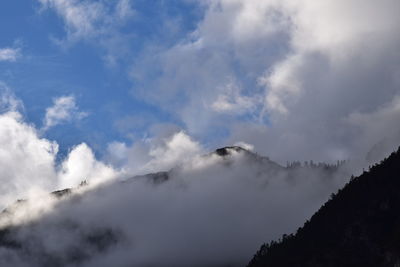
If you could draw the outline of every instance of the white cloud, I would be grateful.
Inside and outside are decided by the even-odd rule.
[[[132,69],[131,74],[136,83],[141,81],[143,90],[138,89],[134,92],[152,103],[157,103],[163,108],[181,118],[190,134],[199,135],[210,135],[210,130],[228,128],[236,121],[244,119],[259,122],[263,107],[264,89],[258,82],[258,78],[264,74],[267,68],[279,60],[286,53],[287,45],[283,45],[287,40],[287,31],[290,25],[290,19],[279,10],[280,1],[198,1],[199,5],[205,7],[203,19],[198,23],[198,27],[184,39],[177,41],[176,45],[165,49],[159,48],[155,51],[150,51],[142,56],[142,60],[135,64]],[[153,76],[146,73],[161,73],[157,80]]]
[[[83,181],[87,181],[95,185],[100,183],[111,179],[117,176],[118,172],[111,167],[99,161],[97,161],[91,149],[84,143],[82,143],[73,148],[69,153],[67,158],[62,162],[58,177],[61,187],[75,187]]]
[[[54,8],[57,13],[62,17],[65,23],[65,27],[67,34],[67,38],[71,41],[75,41],[80,39],[84,39],[93,37],[101,33],[101,30],[97,26],[98,23],[103,23],[102,20],[106,14],[102,3],[93,1],[80,1],[74,0],[70,1],[66,0],[39,0],[43,7],[47,7]]]
[[[360,1],[328,0],[320,3],[312,0],[293,1],[257,0],[219,0],[215,1],[198,1],[204,8],[204,15],[197,25],[196,29],[171,47],[145,51],[141,58],[133,67],[131,73],[132,78],[144,90],[136,89],[136,93],[151,103],[155,103],[181,119],[189,134],[199,136],[214,135],[209,132],[215,129],[230,129],[231,135],[225,142],[245,141],[255,144],[256,149],[284,162],[288,159],[336,160],[340,157],[359,157],[361,152],[360,146],[373,147],[375,140],[363,141],[368,139],[368,133],[360,133],[363,137],[355,138],[351,133],[357,129],[342,122],[353,112],[370,113],[389,103],[399,92],[400,57],[397,51],[400,44],[400,17],[396,14],[400,3],[394,0],[374,1]],[[154,72],[161,73],[156,79]],[[233,81],[236,86],[228,86]],[[391,128],[386,123],[383,128]]]
[[[102,48],[105,52],[103,58],[109,66],[115,65],[118,60],[124,58],[129,51],[127,48],[127,42],[130,42],[130,37],[120,32],[119,27],[123,25],[127,21],[134,16],[135,12],[131,5],[131,0],[105,1],[81,0],[37,0],[41,3],[42,11],[46,9],[53,9],[64,22],[66,37],[61,39],[53,38],[56,43],[66,48],[80,41],[85,41]]]
[[[199,38],[203,39],[207,42],[215,43],[225,40],[231,44],[237,49],[244,44],[249,44],[255,41],[258,42],[263,39],[268,38],[290,27],[290,17],[286,16],[281,10],[282,1],[270,0],[249,0],[245,1],[241,0],[220,0],[216,1],[207,1],[208,5],[205,17],[198,29]]]
[[[0,209],[20,198],[24,198],[31,197],[41,192],[49,192],[56,189],[77,186],[81,180],[85,179],[90,183],[95,184],[118,176],[119,172],[111,167],[97,160],[89,147],[85,144],[81,144],[72,149],[65,159],[61,161],[60,165],[57,165],[56,160],[58,150],[58,146],[57,142],[42,138],[39,130],[35,126],[25,122],[22,114],[23,106],[20,100],[16,98],[5,84],[0,82],[0,168],[2,171],[0,178]],[[53,112],[50,112],[53,124],[69,116],[63,115],[64,111],[60,113],[56,107]],[[68,108],[72,102],[70,98],[67,98]],[[64,100],[60,101],[65,104]]]
[[[254,151],[255,147],[254,149],[254,145],[244,142],[240,141],[236,143],[235,142],[234,146],[238,146],[250,151]]]
[[[340,158],[364,157],[367,151],[382,140],[391,138],[392,146],[387,150],[394,150],[400,143],[400,136],[393,133],[389,114],[380,113],[382,106],[387,106],[400,93],[398,81],[394,78],[400,69],[400,57],[395,51],[400,42],[400,20],[395,11],[400,7],[398,1],[362,1],[362,9],[360,1],[327,1],[323,3],[312,1],[304,1],[300,3],[284,2],[283,11],[291,15],[293,26],[290,31],[291,37],[289,44],[292,50],[283,59],[272,66],[260,79],[265,81],[266,96],[265,109],[268,119],[271,123],[270,127],[257,133],[260,145],[264,143],[265,151],[269,151],[282,161],[295,158],[332,160]],[[375,125],[372,120],[368,120],[363,132],[354,124],[343,123],[353,113],[369,115],[377,113],[381,114],[380,136],[373,134]],[[244,131],[239,129],[237,138],[243,140]],[[298,153],[291,154],[293,151],[302,151]],[[255,142],[254,138],[246,141]]]
[[[124,20],[129,18],[135,15],[135,11],[132,7],[131,4],[131,0],[119,0],[116,6],[116,13],[118,17],[120,20]]]
[[[126,160],[128,156],[128,152],[129,150],[126,144],[122,142],[114,141],[107,145],[107,160],[111,162],[114,166],[122,166],[126,164]]]
[[[0,81],[0,113],[5,113],[11,111],[20,111],[24,109],[23,103],[17,98],[15,96],[8,86],[4,83]]]
[[[4,206],[5,203],[10,202],[25,195],[32,190],[41,189],[48,190],[55,187],[57,184],[54,160],[58,150],[57,144],[48,140],[39,138],[35,128],[23,122],[22,116],[17,111],[11,111],[0,115],[0,169],[2,170],[0,192],[1,192],[0,205]]]
[[[145,168],[152,170],[154,169],[167,170],[175,166],[200,154],[202,151],[201,145],[197,142],[191,139],[188,135],[181,131],[176,133],[171,136],[162,140],[163,144],[160,146],[150,148],[149,153],[151,160],[146,164]]]
[[[241,114],[248,113],[255,110],[260,103],[260,96],[246,96],[242,94],[240,89],[237,85],[232,82],[230,82],[221,89],[218,90],[220,93],[215,101],[211,104],[211,108],[217,112],[223,113],[234,114]]]
[[[0,48],[0,62],[2,61],[6,61],[15,62],[21,55],[20,49],[18,48]]]
[[[91,149],[84,143],[74,147],[58,167],[55,161],[58,151],[58,143],[39,137],[39,132],[35,127],[24,122],[22,115],[16,111],[10,111],[0,115],[0,169],[2,170],[0,191],[1,195],[0,200],[0,207],[12,203],[15,199],[28,197],[32,193],[36,193],[41,191],[48,192],[56,189],[70,187],[76,187],[83,179],[94,185],[116,177],[120,174],[118,171],[96,159]]]
[[[124,168],[126,173],[130,175],[137,174],[145,174],[150,172],[167,171],[175,166],[183,164],[204,153],[202,146],[198,142],[194,140],[183,131],[176,131],[158,132],[155,136],[141,140],[136,142],[130,147],[123,143],[117,142],[113,142],[108,145],[108,160],[113,163]]]
[[[57,98],[53,100],[53,106],[48,108],[47,107],[42,130],[47,130],[50,128],[62,123],[79,120],[89,115],[85,112],[80,111],[76,105],[74,96],[63,96]]]
[[[289,56],[289,58],[284,61],[280,63],[275,65],[271,73],[266,76],[268,77],[262,77],[259,79],[259,83],[266,86],[268,89],[266,93],[265,100],[265,109],[271,111],[275,111],[279,112],[283,114],[287,114],[288,110],[284,104],[288,98],[295,96],[299,94],[301,90],[301,82],[296,76],[295,69],[301,66],[302,61],[301,56],[296,55],[294,56]]]
[[[385,45],[393,46],[400,41],[397,35],[400,21],[395,11],[398,7],[398,3],[390,0],[380,2],[370,1],[361,2],[357,0],[351,1],[327,1],[323,3],[306,0],[300,2],[282,1],[280,8],[281,12],[291,19],[290,38],[291,53],[272,68],[272,73],[267,73],[265,77],[267,90],[266,107],[271,111],[286,112],[292,97],[297,97],[301,90],[311,90],[301,83],[306,77],[302,76],[305,69],[315,63],[315,57],[318,56],[325,59],[329,69],[325,70],[331,75],[335,75],[336,68],[341,68],[345,65],[359,65],[354,60],[358,57],[364,56],[370,60],[368,64],[382,60],[385,52]],[[359,8],[362,2],[363,7]],[[322,88],[319,90],[328,90]]]

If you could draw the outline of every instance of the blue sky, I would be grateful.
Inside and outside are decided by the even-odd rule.
[[[328,1],[323,5],[307,0],[298,2],[267,0],[156,0],[152,1],[138,0],[33,0],[20,2],[5,0],[0,3],[0,80],[2,89],[7,88],[24,106],[18,110],[24,115],[24,122],[34,125],[41,137],[58,142],[60,149],[59,158],[65,157],[70,149],[83,142],[89,145],[99,158],[110,158],[110,145],[119,144],[128,155],[137,146],[151,142],[155,144],[182,131],[207,150],[240,142],[254,145],[257,151],[282,162],[289,160],[318,160],[335,161],[367,153],[374,145],[388,139],[391,147],[397,142],[398,130],[391,125],[397,111],[399,57],[397,51],[399,22],[395,11],[398,4],[392,0],[386,0],[379,4],[369,0],[361,10],[356,2]],[[376,131],[373,122],[380,115],[381,131]]]
[[[143,137],[152,123],[165,122],[180,123],[174,116],[164,111],[158,106],[137,97],[135,91],[135,82],[128,75],[129,68],[149,43],[159,43],[166,47],[173,45],[175,39],[193,30],[202,13],[202,9],[196,5],[179,1],[142,1],[135,1],[135,13],[114,29],[112,34],[118,35],[125,50],[115,64],[109,64],[104,58],[108,48],[97,44],[95,40],[85,40],[69,41],[63,19],[50,9],[46,8],[37,1],[25,1],[24,3],[8,0],[1,3],[0,14],[0,48],[7,47],[18,49],[20,54],[16,60],[0,62],[0,80],[5,83],[24,104],[24,115],[27,121],[33,123],[38,127],[42,126],[47,107],[51,106],[53,100],[61,96],[74,95],[77,106],[89,114],[83,120],[66,123],[62,123],[46,131],[45,137],[59,141],[62,151],[81,142],[87,142],[98,152],[105,149],[105,145],[112,140],[133,141],[128,136],[134,135],[133,139]],[[151,117],[148,122],[144,121],[140,124],[118,128],[115,122],[120,118],[127,117],[131,114]],[[170,17],[181,20],[179,28],[172,37],[162,23]],[[111,10],[115,5],[106,5]]]

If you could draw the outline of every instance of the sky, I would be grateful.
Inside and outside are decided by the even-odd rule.
[[[105,150],[106,144],[112,140],[132,141],[143,138],[147,133],[150,125],[158,123],[175,123],[175,118],[150,101],[144,101],[136,92],[138,87],[130,77],[129,72],[132,65],[149,43],[154,42],[166,45],[171,35],[163,29],[162,20],[172,16],[173,20],[182,20],[182,29],[176,29],[176,35],[181,31],[191,31],[191,24],[196,22],[197,13],[188,20],[184,14],[196,13],[197,9],[190,11],[189,4],[181,3],[167,4],[162,1],[148,5],[145,1],[136,1],[134,10],[131,1],[86,2],[74,1],[28,1],[21,4],[14,1],[4,1],[1,5],[1,27],[0,54],[1,82],[23,102],[25,120],[45,130],[44,136],[58,141],[63,151],[82,142],[90,143],[98,153]],[[63,97],[70,97],[70,109],[66,105],[61,111],[78,111],[73,115],[56,119],[55,125],[45,125],[46,110]]]
[[[304,0],[299,2],[266,0],[261,1],[219,0],[211,1],[179,0],[165,1],[121,0],[117,1],[85,0],[33,0],[22,3],[6,0],[0,5],[0,75],[1,87],[21,102],[24,121],[35,126],[43,137],[57,142],[59,146],[59,159],[65,157],[70,149],[83,142],[89,145],[98,158],[107,158],[110,145],[118,144],[128,148],[146,140],[164,138],[176,132],[183,131],[209,149],[242,141],[254,145],[258,151],[282,162],[289,160],[318,160],[333,161],[357,157],[385,139],[399,139],[392,122],[398,113],[399,73],[399,35],[398,2],[394,0],[376,1],[326,1],[319,3]],[[389,147],[394,150],[396,142],[391,140]]]
[[[21,3],[5,0],[0,5],[0,69],[1,115],[4,122],[0,128],[5,133],[0,148],[9,152],[48,155],[49,172],[58,173],[76,151],[84,151],[85,157],[118,172],[128,170],[132,174],[169,168],[187,155],[206,152],[225,145],[244,144],[282,164],[295,160],[331,161],[366,158],[369,162],[378,161],[397,147],[400,140],[400,132],[397,124],[400,114],[400,92],[399,15],[400,5],[397,0],[372,1],[316,1],[236,0],[157,0],[153,1],[135,0],[32,0]],[[4,155],[4,163],[11,158]],[[11,129],[7,123],[14,125],[16,129]]]

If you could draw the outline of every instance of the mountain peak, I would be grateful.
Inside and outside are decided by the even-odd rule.
[[[243,148],[239,146],[228,146],[224,147],[216,149],[214,153],[220,156],[226,156],[231,154],[233,152],[231,151],[242,152],[249,152],[248,150]]]

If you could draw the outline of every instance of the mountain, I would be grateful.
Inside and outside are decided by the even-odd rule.
[[[167,171],[136,176],[123,180],[114,180],[98,186],[92,186],[84,181],[78,188],[59,190],[34,199],[20,200],[0,213],[0,266],[34,267],[71,266],[179,266],[244,266],[250,256],[265,239],[271,240],[286,232],[295,230],[329,197],[330,193],[343,185],[347,175],[345,163],[335,165],[293,162],[284,167],[268,158],[237,146],[221,148],[183,163]]]
[[[351,181],[342,189],[332,195],[330,200],[323,205],[295,234],[285,235],[278,241],[262,245],[247,267],[316,267],[320,266],[329,267],[347,266],[352,267],[360,266],[367,267],[393,267],[400,266],[400,153],[400,148],[379,164],[372,167],[357,178],[352,177]]]

